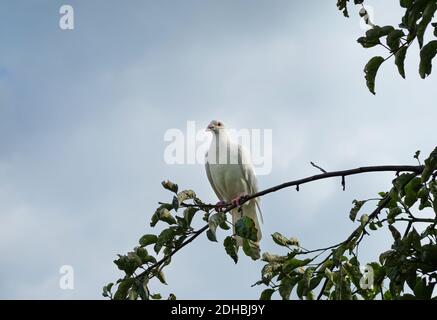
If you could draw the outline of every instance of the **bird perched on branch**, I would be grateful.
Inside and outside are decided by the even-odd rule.
[[[257,210],[258,210],[262,222],[262,216],[260,211],[258,198],[252,199],[246,202],[240,207],[240,203],[243,197],[258,192],[257,181],[249,154],[241,145],[231,142],[227,130],[222,122],[215,120],[211,121],[206,130],[212,132],[213,138],[206,156],[205,166],[208,179],[215,193],[220,201],[216,206],[219,207],[227,203],[237,204],[237,208],[231,209],[232,221],[235,234],[235,223],[244,216],[250,217],[254,221],[257,232],[257,241],[254,243],[258,245],[261,238],[260,224],[258,219]],[[238,246],[242,246],[243,240],[240,236],[236,236],[236,241]]]

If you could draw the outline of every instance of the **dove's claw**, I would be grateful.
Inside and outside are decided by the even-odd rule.
[[[239,207],[241,203],[247,196],[247,194],[241,194],[230,202],[232,203],[232,204],[238,207]]]
[[[224,201],[221,201],[217,202],[215,206],[215,210],[218,212],[221,212],[222,209],[224,209],[222,208],[226,206],[226,202]]]

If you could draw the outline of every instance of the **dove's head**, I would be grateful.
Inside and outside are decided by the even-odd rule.
[[[223,123],[222,122],[217,120],[212,120],[208,126],[207,125],[206,131],[210,131],[214,133],[218,133],[221,130],[225,128]]]

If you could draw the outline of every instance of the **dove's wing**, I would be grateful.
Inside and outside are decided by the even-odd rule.
[[[254,173],[254,168],[251,160],[249,156],[242,146],[238,144],[238,159],[239,159],[238,163],[240,167],[243,177],[248,187],[249,194],[254,194],[258,192],[257,178]],[[262,213],[259,205],[259,198],[254,198],[255,202],[259,212],[262,223],[263,221]]]
[[[214,179],[213,181],[212,176],[210,170],[210,165],[208,161],[208,153],[206,153],[205,170],[206,168],[207,177],[210,183],[210,184],[218,198],[220,199],[218,200],[224,201],[224,199],[215,186]]]
[[[246,183],[248,188],[248,192],[251,194],[258,192],[257,181],[256,177],[254,173],[254,168],[250,158],[249,157],[247,153],[240,144],[239,146],[238,144],[238,163],[240,167],[242,175]]]

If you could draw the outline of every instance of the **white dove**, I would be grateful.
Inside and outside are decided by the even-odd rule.
[[[242,197],[246,195],[253,194],[258,191],[256,177],[254,173],[254,169],[249,154],[239,144],[231,143],[227,130],[221,121],[212,120],[206,130],[212,132],[213,138],[206,156],[205,166],[208,179],[215,193],[220,200],[217,206],[223,205],[223,203],[232,203],[239,206]],[[261,239],[261,232],[257,214],[257,208],[262,222],[262,215],[258,203],[260,199],[256,198],[245,202],[239,209],[238,207],[231,210],[233,226],[235,234],[235,224],[242,216],[248,216],[255,222],[255,226],[258,231],[256,245]],[[237,236],[236,239],[238,247],[242,245],[243,239]]]

